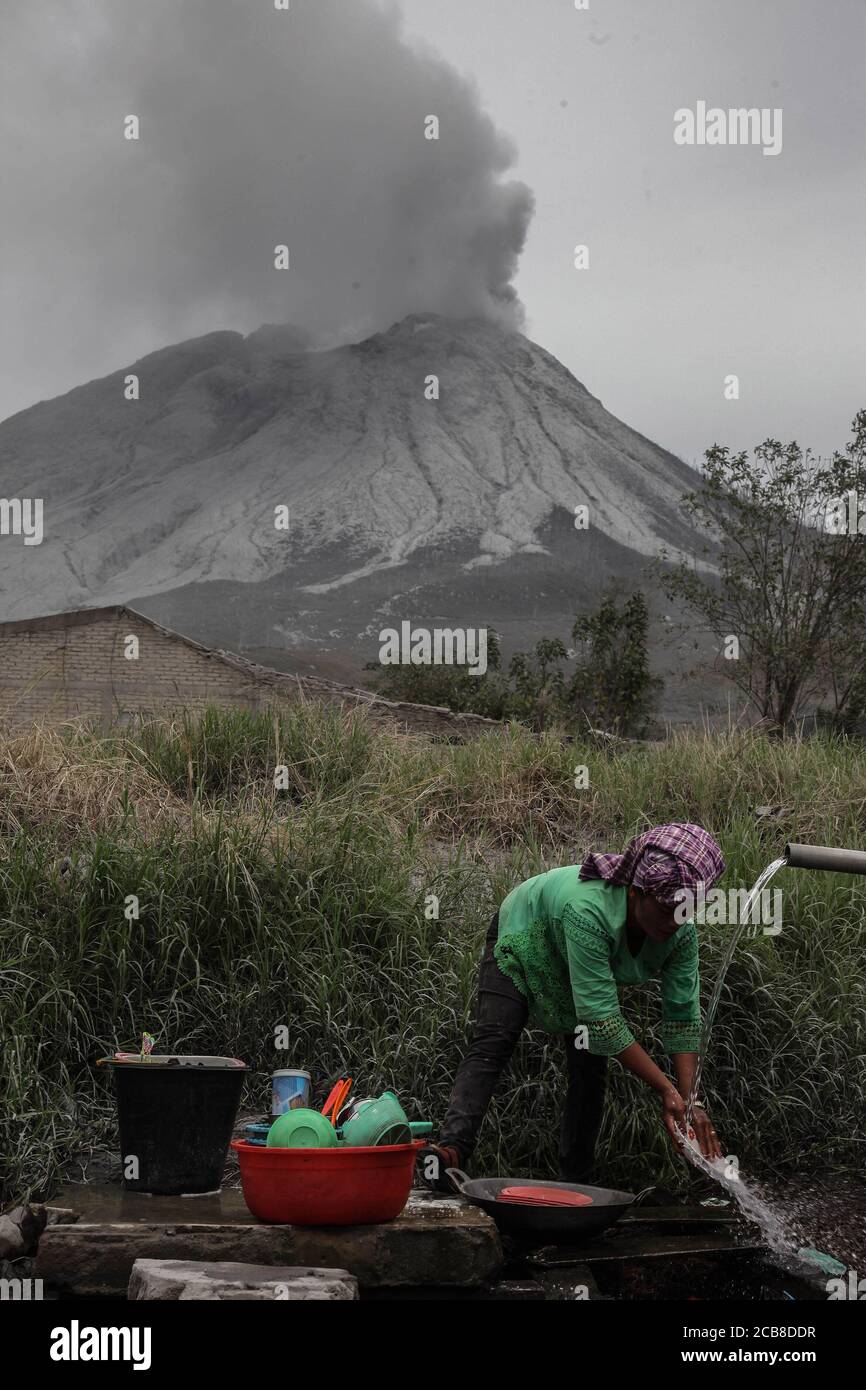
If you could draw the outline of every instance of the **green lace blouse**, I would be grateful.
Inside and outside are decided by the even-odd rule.
[[[698,938],[693,922],[684,924],[666,943],[655,943],[645,938],[637,957],[630,953],[626,932],[626,888],[597,879],[579,880],[580,864],[556,869],[527,880],[512,891],[500,907],[498,937],[494,950],[498,965],[528,1000],[531,1021],[552,1032],[572,1033],[579,1024],[586,1027],[590,1053],[615,1056],[635,1040],[621,1012],[617,986],[639,984],[659,975],[662,998],[662,1036],[667,1052],[697,1051],[700,1033]]]

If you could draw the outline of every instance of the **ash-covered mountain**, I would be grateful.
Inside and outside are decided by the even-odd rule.
[[[546,634],[567,637],[576,609],[592,601],[613,577],[640,584],[645,561],[662,546],[692,548],[677,504],[696,476],[686,465],[613,417],[556,359],[525,337],[484,321],[415,315],[360,343],[314,352],[291,327],[265,327],[249,335],[221,331],[153,353],[129,367],[0,423],[0,496],[44,499],[44,540],[26,547],[19,536],[0,537],[0,602],[3,620],[113,602],[132,602],[148,614],[209,644],[250,651],[284,665],[362,663],[377,654],[379,629],[401,622],[496,626],[507,653]],[[589,530],[575,529],[575,507],[589,507]],[[138,377],[139,400],[126,400],[127,378]],[[288,507],[288,531],[274,523]]]

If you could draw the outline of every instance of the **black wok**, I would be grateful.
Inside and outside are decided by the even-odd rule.
[[[460,1169],[448,1167],[447,1172],[460,1192],[467,1200],[483,1209],[493,1218],[502,1233],[513,1237],[551,1243],[594,1235],[614,1224],[630,1206],[641,1199],[651,1188],[635,1194],[574,1183],[539,1181],[516,1177],[471,1179]],[[525,1205],[497,1200],[500,1190],[513,1186],[561,1189],[566,1192],[580,1192],[592,1197],[592,1205],[575,1207],[554,1207]]]

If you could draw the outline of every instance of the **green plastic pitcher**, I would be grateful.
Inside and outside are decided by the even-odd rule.
[[[357,1111],[343,1127],[342,1136],[344,1144],[355,1147],[373,1147],[378,1145],[408,1143],[412,1137],[408,1119],[397,1097],[393,1092],[385,1091],[379,1098],[361,1103]]]

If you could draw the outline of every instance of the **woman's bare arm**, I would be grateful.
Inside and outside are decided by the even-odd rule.
[[[646,1084],[659,1093],[662,1105],[664,1123],[675,1145],[679,1146],[681,1135],[684,1131],[685,1113],[685,1102],[671,1080],[655,1063],[639,1043],[634,1042],[616,1055],[619,1062]]]

